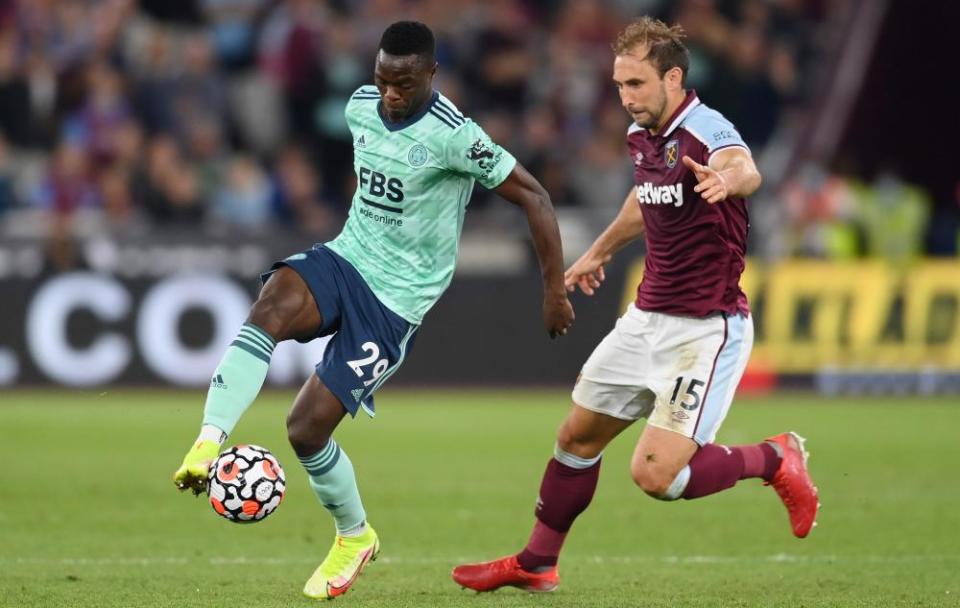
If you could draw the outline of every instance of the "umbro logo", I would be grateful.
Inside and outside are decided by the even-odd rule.
[[[228,388],[221,374],[218,374],[211,379],[211,387],[223,389]]]
[[[352,389],[351,394],[358,403],[361,399],[365,389],[361,389],[357,388],[359,389]]]
[[[366,148],[365,134],[361,134],[357,139],[355,142],[356,147],[362,148]]]

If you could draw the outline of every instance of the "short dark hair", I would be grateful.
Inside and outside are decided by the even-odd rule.
[[[689,67],[689,53],[682,40],[686,36],[681,26],[677,25],[669,26],[661,21],[645,16],[629,24],[618,36],[612,48],[617,56],[630,54],[639,46],[647,47],[647,58],[658,71],[661,78],[672,68],[679,67],[683,73],[681,84],[685,84],[686,77]]]
[[[379,49],[391,55],[403,56],[410,55],[418,55],[431,64],[435,62],[435,42],[433,34],[429,27],[418,21],[400,21],[392,24],[385,30],[380,40]]]

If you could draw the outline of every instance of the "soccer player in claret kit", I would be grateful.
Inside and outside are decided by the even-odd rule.
[[[367,522],[351,460],[331,435],[347,413],[355,417],[360,409],[374,416],[374,394],[406,358],[424,315],[449,285],[454,269],[466,207],[475,180],[524,209],[541,267],[544,291],[543,320],[550,337],[565,334],[574,317],[564,284],[560,235],[550,198],[540,184],[475,123],[461,114],[452,102],[431,88],[436,69],[433,33],[421,22],[398,22],[385,29],[375,63],[375,86],[360,87],[350,98],[344,113],[353,138],[357,187],[347,222],[337,239],[274,264],[246,322],[218,365],[207,396],[200,435],[173,476],[177,487],[203,493],[209,467],[229,433],[262,388],[275,343],[290,339],[305,341],[335,333],[314,373],[300,390],[287,420],[289,440],[308,474],[311,488],[335,520],[336,536],[331,550],[304,586],[304,593],[311,598],[333,598],[346,592],[381,547],[376,532]]]
[[[680,29],[646,17],[630,24],[616,39],[613,77],[623,105],[634,121],[627,131],[627,144],[634,167],[635,184],[616,218],[564,276],[567,287],[591,296],[604,280],[603,266],[619,250],[645,232],[647,247],[644,275],[635,301],[585,362],[572,394],[574,406],[559,430],[554,454],[544,473],[535,512],[536,520],[528,544],[520,553],[490,562],[457,566],[451,575],[458,584],[481,592],[511,585],[532,591],[552,591],[559,583],[557,563],[562,544],[576,517],[589,505],[596,487],[603,449],[612,439],[638,419],[648,418],[630,463],[633,480],[646,493],[661,500],[696,499],[734,487],[739,479],[758,478],[773,486],[786,507],[794,535],[805,538],[814,524],[819,502],[807,470],[803,440],[794,433],[782,433],[754,445],[726,446],[713,443],[746,365],[754,336],[747,300],[738,285],[744,262],[748,225],[746,199],[762,181],[748,149],[733,126],[722,115],[701,103],[694,91],[683,89],[689,60]]]

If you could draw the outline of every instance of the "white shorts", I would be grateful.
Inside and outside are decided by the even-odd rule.
[[[731,404],[737,386],[744,372],[753,344],[753,326],[751,316],[718,314],[707,318],[684,317],[644,311],[631,304],[615,327],[599,344],[585,363],[572,394],[574,403],[589,410],[626,420],[648,417],[648,424],[682,434],[703,445],[713,440]]]

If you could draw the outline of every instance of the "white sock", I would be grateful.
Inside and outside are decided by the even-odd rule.
[[[364,521],[359,524],[355,526],[344,531],[338,531],[337,534],[338,536],[347,537],[356,537],[360,536],[366,532],[367,526],[366,521]]]
[[[203,424],[197,441],[215,441],[218,445],[222,446],[228,436],[222,429],[210,424]]]

